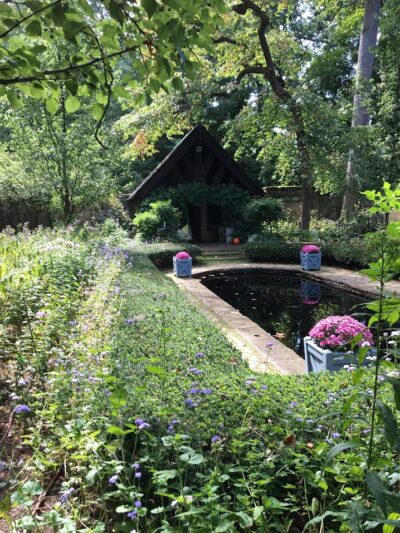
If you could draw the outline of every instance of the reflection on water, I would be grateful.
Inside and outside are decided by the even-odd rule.
[[[365,297],[341,290],[328,285],[318,283],[292,273],[282,275],[254,269],[256,270],[234,270],[222,271],[200,276],[201,282],[223,299],[295,351],[304,358],[302,340],[318,320],[331,315],[355,314],[360,321],[365,316],[361,305],[367,301]]]

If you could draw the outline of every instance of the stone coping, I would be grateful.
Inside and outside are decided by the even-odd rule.
[[[305,362],[300,356],[230,305],[202,284],[200,279],[194,277],[188,278],[177,278],[171,273],[166,274],[172,279],[198,303],[213,321],[219,325],[232,344],[240,351],[252,370],[256,372],[267,372],[283,374],[305,374]],[[357,272],[342,268],[332,267],[324,267],[319,271],[303,271],[299,265],[286,264],[234,262],[225,263],[221,261],[205,265],[195,266],[192,272],[194,276],[222,270],[261,270],[279,272],[288,272],[300,274],[312,280],[326,283],[351,292],[363,293],[372,298],[376,297],[379,293],[377,284],[371,281],[365,276]],[[390,281],[387,285],[389,291],[395,294],[400,294],[400,282]],[[272,347],[268,348],[266,343],[273,343]]]

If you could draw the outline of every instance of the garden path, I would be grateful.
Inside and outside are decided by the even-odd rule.
[[[177,278],[170,272],[168,276],[192,297],[221,328],[233,345],[240,351],[252,370],[259,372],[267,372],[285,374],[300,374],[305,373],[305,362],[295,352],[273,337],[259,326],[207,288],[197,278]],[[306,272],[307,277],[319,281],[324,281],[339,288],[350,291],[367,293],[373,299],[378,293],[378,286],[360,273],[343,268],[326,266],[319,271]],[[265,263],[250,263],[239,260],[224,262],[223,260],[193,267],[193,275],[205,273],[217,270],[263,268],[273,270],[296,272],[301,272],[300,266],[296,265]],[[391,281],[386,285],[389,291],[400,295],[400,281]],[[272,348],[267,348],[267,343],[273,343]]]

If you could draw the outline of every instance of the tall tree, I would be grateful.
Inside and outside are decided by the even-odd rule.
[[[370,125],[370,116],[366,101],[370,92],[370,81],[372,76],[374,63],[374,49],[377,43],[378,32],[379,16],[382,5],[382,0],[366,0],[359,44],[357,67],[356,66],[355,90],[353,107],[352,128],[357,128]],[[359,156],[356,149],[352,148],[349,153],[346,176],[346,185],[341,214],[341,218],[346,221],[350,219],[354,211],[354,207],[359,197],[359,188],[356,168],[356,160]]]

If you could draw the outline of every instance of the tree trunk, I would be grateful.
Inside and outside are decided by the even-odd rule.
[[[382,5],[382,0],[366,0],[363,20],[358,52],[358,58],[356,70],[355,87],[355,92],[353,106],[352,128],[369,125],[370,121],[370,115],[364,103],[369,91],[369,81],[372,76],[374,60],[373,48],[377,45],[378,26],[380,10]],[[356,203],[359,197],[359,191],[357,175],[355,168],[357,155],[355,150],[351,149],[349,153],[346,174],[346,184],[341,213],[341,219],[347,221],[351,218]]]
[[[72,217],[72,211],[71,198],[70,183],[68,175],[67,164],[68,155],[66,139],[67,131],[67,123],[65,103],[65,94],[63,94],[61,98],[62,122],[62,127],[61,148],[60,152],[61,160],[61,193],[63,204],[63,216],[65,224],[70,224]]]

